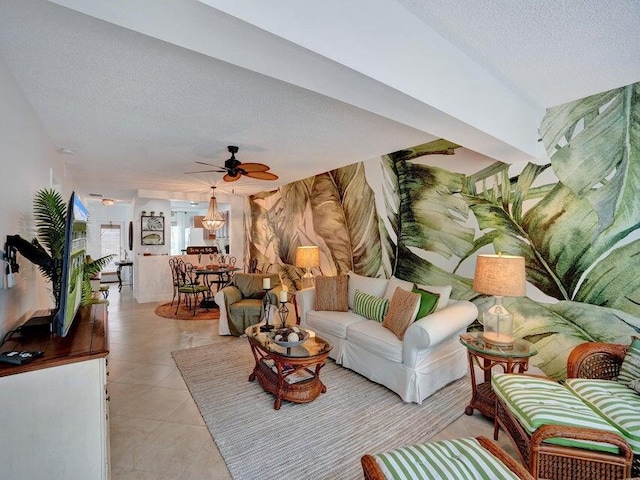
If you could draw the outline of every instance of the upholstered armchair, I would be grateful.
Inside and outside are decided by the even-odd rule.
[[[262,304],[265,293],[263,286],[263,278],[270,278],[270,289],[266,294],[271,305],[278,305],[278,294],[281,289],[280,280],[278,274],[264,274],[236,273],[229,285],[217,292],[214,298],[220,309],[220,324],[219,331],[221,335],[228,334],[238,336],[243,335],[246,328],[261,321]]]

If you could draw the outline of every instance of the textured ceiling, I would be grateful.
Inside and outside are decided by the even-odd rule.
[[[0,0],[0,55],[36,111],[56,147],[72,149],[75,153],[64,157],[80,190],[128,201],[140,189],[173,192],[199,192],[206,200],[211,182],[221,183],[221,174],[184,175],[186,171],[197,170],[195,160],[221,164],[229,157],[226,145],[239,145],[238,160],[267,163],[280,178],[277,183],[244,179],[221,187],[242,194],[258,192],[323,171],[435,139],[432,134],[309,90],[43,0]],[[548,106],[639,80],[638,35],[638,2],[581,2],[587,8],[576,8],[576,2],[469,1],[433,0],[426,2],[400,0],[395,8],[406,8],[506,84],[540,106]],[[318,55],[295,45],[286,45],[290,52],[311,56]],[[175,8],[198,3],[191,0],[165,0]],[[363,96],[378,94],[374,88],[357,93]]]

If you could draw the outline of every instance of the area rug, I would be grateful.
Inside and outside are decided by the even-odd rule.
[[[320,374],[328,390],[311,404],[284,403],[279,411],[273,410],[274,396],[263,391],[258,383],[248,381],[254,362],[247,339],[235,338],[228,342],[172,352],[175,361],[234,480],[354,479],[362,479],[360,459],[363,454],[382,451],[403,445],[426,441],[462,414],[471,394],[469,380],[464,378],[449,385],[424,401],[422,405],[404,403],[395,393],[329,361]]]
[[[219,308],[213,308],[208,310],[203,308],[198,308],[194,316],[193,310],[181,304],[176,315],[176,304],[172,305],[170,302],[159,306],[155,309],[154,313],[161,317],[170,319],[189,320],[210,320],[219,319]]]

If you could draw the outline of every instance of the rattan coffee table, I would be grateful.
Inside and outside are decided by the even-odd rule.
[[[296,403],[307,403],[313,401],[322,393],[326,392],[326,387],[320,379],[320,372],[325,363],[332,346],[329,342],[317,336],[313,332],[309,331],[311,335],[302,345],[288,348],[277,345],[271,338],[271,332],[261,332],[259,324],[247,328],[245,332],[249,341],[255,361],[255,365],[249,379],[252,383],[256,378],[264,390],[275,395],[274,409],[279,410],[284,400]]]

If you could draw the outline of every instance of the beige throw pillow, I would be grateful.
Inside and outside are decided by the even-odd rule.
[[[405,332],[414,319],[420,304],[420,295],[416,293],[404,291],[401,287],[397,287],[391,301],[388,312],[383,321],[382,326],[390,330],[402,341],[405,333]]]
[[[339,311],[344,312],[348,311],[348,275],[339,275],[337,276],[319,276],[315,277],[315,288],[316,292],[314,309],[317,311]]]

